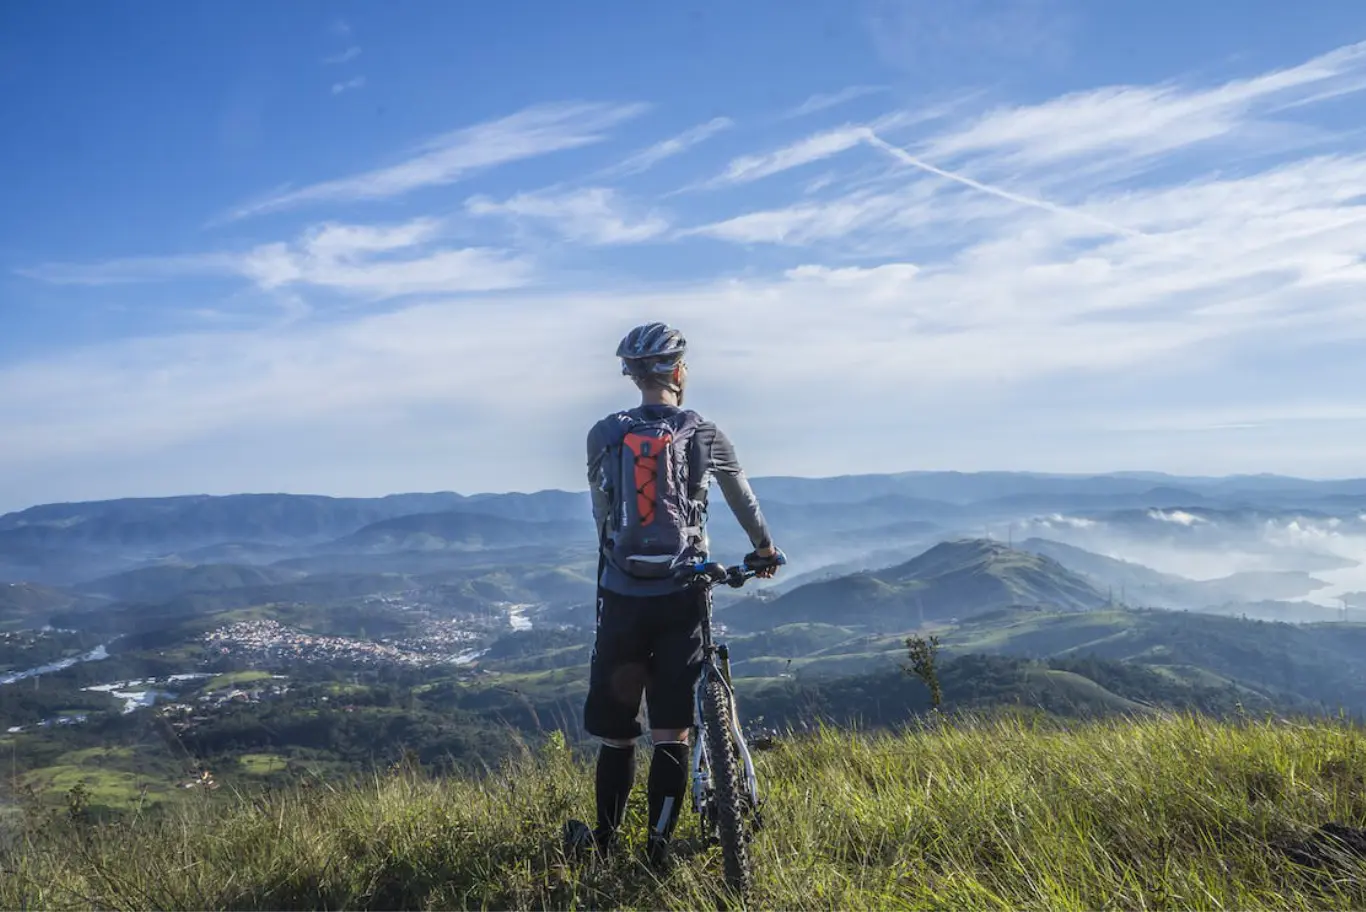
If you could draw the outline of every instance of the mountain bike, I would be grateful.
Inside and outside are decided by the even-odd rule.
[[[683,566],[677,575],[685,583],[705,590],[705,609],[702,622],[702,666],[695,688],[695,730],[691,769],[693,809],[699,816],[704,837],[721,845],[727,887],[742,895],[750,887],[751,871],[747,844],[763,825],[762,807],[754,765],[739,723],[736,698],[731,682],[728,646],[713,639],[711,622],[713,586],[723,583],[738,589],[762,570],[787,562],[781,551],[770,560],[756,559],[730,568],[714,562],[699,562]]]

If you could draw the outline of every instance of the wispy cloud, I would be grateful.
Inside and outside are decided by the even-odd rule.
[[[622,200],[619,194],[610,188],[592,187],[560,193],[549,192],[520,194],[500,203],[485,197],[474,197],[466,202],[466,211],[475,216],[500,216],[520,220],[534,220],[546,223],[568,240],[591,245],[609,245],[639,243],[660,237],[669,229],[669,222],[661,213],[650,211],[636,212]]]
[[[1366,88],[1366,41],[1327,53],[1302,65],[1230,82],[1211,88],[1183,88],[1176,85],[1110,87],[1070,94],[1038,105],[999,108],[967,125],[934,138],[922,149],[927,158],[940,161],[967,155],[987,156],[1002,169],[1054,165],[1103,154],[1114,160],[1154,156],[1249,130],[1269,111],[1316,97],[1325,98]]]
[[[370,200],[401,196],[421,188],[453,183],[479,170],[559,151],[602,142],[610,129],[646,110],[645,104],[574,103],[537,105],[508,116],[457,130],[426,142],[411,155],[397,164],[278,193],[236,208],[225,217],[229,221],[319,202]]]
[[[860,193],[829,201],[803,203],[746,213],[684,230],[683,235],[701,235],[746,244],[759,243],[805,245],[828,239],[843,239],[873,224],[886,225],[886,220],[905,205],[903,200],[898,194],[874,194]]]
[[[1105,228],[1109,232],[1131,236],[1141,236],[1140,232],[1117,225],[1085,211],[1020,194],[995,186],[940,168],[911,155],[904,150],[887,143],[870,130],[865,133],[864,140],[875,147],[886,152],[901,163],[1008,201],[1087,221]]]
[[[367,81],[364,76],[357,76],[345,81],[333,83],[331,87],[331,94],[338,95],[364,87]]]
[[[693,127],[675,136],[636,152],[618,164],[604,171],[602,175],[627,175],[641,173],[669,158],[676,156],[722,132],[733,127],[735,122],[725,117],[717,117],[705,123]]]
[[[835,201],[820,203],[803,203],[778,209],[749,213],[685,231],[743,242],[808,243],[820,238],[843,236],[877,221],[888,227],[904,227],[911,215],[934,217],[928,213],[911,211],[912,197],[919,196],[918,202],[924,203],[930,194],[909,194],[904,191],[879,194],[865,191],[851,194]],[[1111,222],[1093,213],[1022,194],[935,166],[887,142],[869,128],[851,128],[843,135],[850,139],[850,146],[863,143],[884,152],[902,164],[1011,203],[1040,209],[1090,223],[1114,234],[1138,236],[1141,232]],[[786,163],[775,157],[769,159],[775,167]]]
[[[887,91],[887,86],[860,85],[848,87],[838,92],[813,94],[802,103],[784,114],[783,119],[791,119],[807,116],[874,94]]]
[[[445,225],[438,219],[423,218],[396,225],[355,225],[324,223],[310,228],[294,242],[262,244],[240,253],[221,252],[192,256],[130,258],[91,264],[49,264],[23,272],[29,277],[59,284],[103,285],[165,281],[197,277],[234,276],[247,279],[264,291],[303,286],[331,290],[373,299],[384,299],[416,294],[491,291],[527,285],[533,278],[533,265],[523,257],[490,248],[444,248],[435,246]]]
[[[863,126],[850,125],[818,133],[766,154],[741,156],[731,161],[724,172],[709,182],[709,186],[725,186],[753,182],[795,168],[823,160],[858,146],[863,142],[866,130]]]
[[[353,45],[339,53],[332,55],[323,58],[323,63],[329,65],[338,65],[347,63],[356,59],[361,55],[362,49],[358,46]]]
[[[747,184],[811,164],[833,158],[865,143],[868,131],[884,131],[899,130],[943,118],[952,111],[957,102],[926,105],[914,110],[900,110],[885,114],[867,122],[851,122],[811,134],[764,153],[739,156],[731,160],[721,174],[691,185],[676,193],[699,189],[712,189]]]

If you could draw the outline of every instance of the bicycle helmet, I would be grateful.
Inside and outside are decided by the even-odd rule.
[[[686,353],[687,343],[681,331],[659,322],[653,322],[635,327],[621,340],[616,353],[622,362],[622,373],[635,379],[653,382],[676,390],[670,375]]]

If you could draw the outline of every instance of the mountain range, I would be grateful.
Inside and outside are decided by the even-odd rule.
[[[752,481],[790,566],[753,601],[751,627],[787,616],[812,618],[833,598],[862,625],[941,619],[1018,604],[1046,604],[1081,611],[1111,602],[1312,620],[1365,599],[1360,557],[1366,553],[1366,480],[1316,481],[1270,476],[1196,478],[1137,473],[1085,476],[996,473],[916,472],[817,479],[770,477]],[[580,582],[556,590],[558,599],[590,597],[595,554],[586,492],[545,491],[503,494],[411,493],[370,499],[283,494],[201,495],[42,505],[0,516],[0,581],[49,587],[64,611],[91,599],[128,603],[162,603],[191,593],[221,604],[249,598],[324,598],[461,582],[511,567],[563,573]],[[750,546],[718,496],[710,525],[715,554],[733,560]],[[0,620],[21,611],[0,603]]]

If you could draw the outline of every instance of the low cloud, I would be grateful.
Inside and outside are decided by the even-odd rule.
[[[451,248],[438,245],[445,224],[439,219],[422,218],[394,225],[352,225],[328,222],[313,226],[292,242],[262,244],[240,253],[215,253],[189,256],[132,258],[88,264],[48,264],[26,272],[29,277],[57,284],[108,285],[219,276],[235,276],[247,279],[265,291],[294,287],[312,287],[379,299],[415,294],[487,291],[518,287],[530,283],[534,272],[531,262],[517,255],[491,248]]]

